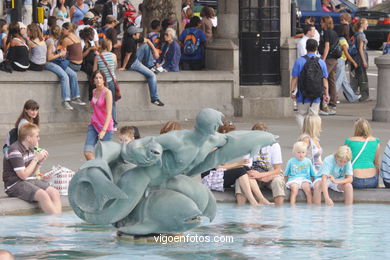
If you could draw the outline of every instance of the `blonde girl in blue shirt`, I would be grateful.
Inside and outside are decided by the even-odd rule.
[[[304,142],[296,142],[293,147],[293,156],[288,162],[285,170],[285,174],[288,178],[286,185],[287,188],[291,190],[290,197],[290,203],[295,205],[296,201],[296,197],[298,193],[299,189],[302,189],[306,195],[307,203],[310,204],[312,203],[311,181],[314,174],[314,169],[311,160],[306,157],[307,148],[307,144]]]
[[[329,196],[328,189],[329,188],[337,192],[344,192],[344,203],[347,205],[351,205],[353,202],[353,189],[352,185],[353,177],[352,165],[351,162],[352,154],[351,150],[348,146],[344,145],[344,146],[339,147],[336,153],[326,157],[317,175],[322,175],[322,186],[325,202],[329,206],[335,205]]]

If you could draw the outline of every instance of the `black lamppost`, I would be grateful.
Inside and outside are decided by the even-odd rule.
[[[14,22],[22,21],[22,14],[23,0],[13,0],[14,2],[14,8],[12,9],[11,16],[11,21]]]
[[[36,23],[38,22],[37,11],[37,6],[38,0],[32,0],[32,17],[33,15],[32,20],[35,24]]]

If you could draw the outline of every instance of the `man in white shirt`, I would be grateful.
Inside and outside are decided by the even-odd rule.
[[[266,187],[271,190],[275,205],[279,205],[283,204],[286,195],[285,192],[285,182],[284,177],[282,171],[282,160],[281,147],[277,142],[272,145],[261,148],[259,152],[252,158],[252,164],[251,169],[247,172],[248,176],[252,179],[256,179],[260,187]],[[237,184],[235,189],[237,200],[240,205],[244,204],[246,200],[242,194],[241,190]],[[257,122],[252,128],[253,130],[268,131],[268,126],[261,122]]]
[[[306,45],[307,40],[310,39],[314,38],[315,32],[316,30],[314,25],[308,24],[304,26],[304,35],[299,41],[297,44],[297,56],[298,58],[307,54]]]

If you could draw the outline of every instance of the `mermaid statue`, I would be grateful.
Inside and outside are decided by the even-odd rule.
[[[199,225],[203,215],[212,221],[216,214],[216,201],[210,190],[192,177],[224,163],[238,158],[248,154],[256,154],[261,147],[269,145],[275,142],[275,136],[270,133],[261,131],[233,131],[226,134],[217,133],[218,126],[222,125],[223,114],[213,109],[206,108],[201,110],[197,116],[194,129],[173,131],[159,136],[142,138],[131,142],[126,145],[113,142],[98,142],[95,153],[97,158],[83,164],[70,183],[68,193],[70,204],[77,216],[90,223],[97,224],[113,224],[120,232],[131,235],[142,235],[180,233],[191,229]]]

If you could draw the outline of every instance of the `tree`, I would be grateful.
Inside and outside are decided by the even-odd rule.
[[[149,31],[150,23],[156,19],[162,21],[165,19],[170,19],[177,22],[177,28],[178,34],[182,27],[182,21],[181,12],[182,0],[143,0],[142,27],[148,31]]]

